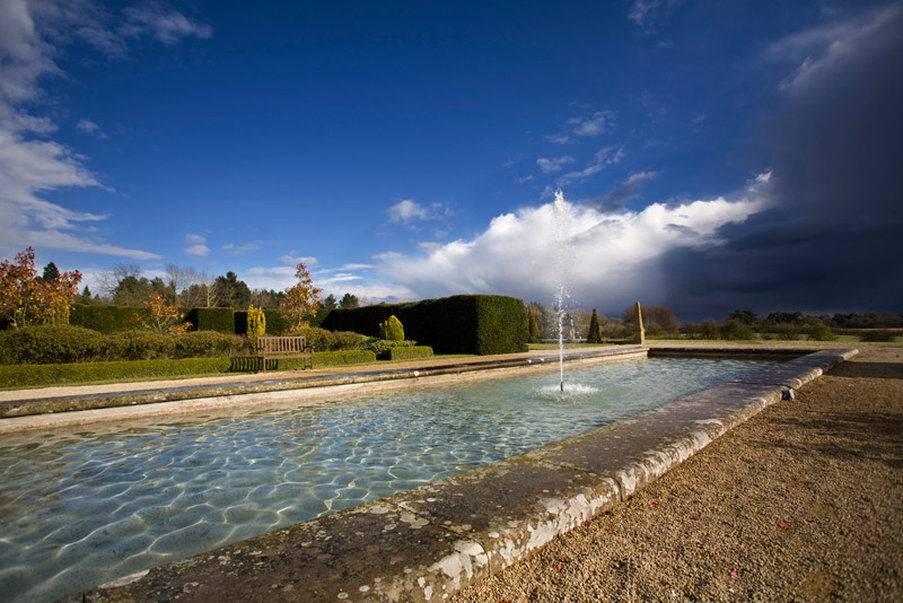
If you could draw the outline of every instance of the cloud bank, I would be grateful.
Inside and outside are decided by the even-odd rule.
[[[672,205],[655,203],[640,211],[604,211],[592,206],[564,203],[568,211],[556,213],[552,202],[495,217],[485,232],[474,238],[435,246],[423,257],[387,256],[380,265],[380,271],[420,298],[466,292],[505,294],[548,303],[553,301],[557,283],[563,269],[574,306],[619,309],[637,298],[663,295],[660,259],[674,249],[706,249],[724,244],[719,232],[725,225],[742,222],[767,206],[767,181],[753,183],[739,195]],[[563,250],[568,260],[561,267],[556,260]]]

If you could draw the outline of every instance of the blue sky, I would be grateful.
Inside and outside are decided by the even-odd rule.
[[[681,318],[722,317],[733,309],[831,311],[903,311],[899,267],[877,279],[859,267],[871,257],[900,251],[899,114],[903,9],[899,3],[629,1],[604,3],[269,2],[103,3],[86,0],[0,0],[0,247],[4,258],[33,244],[39,262],[80,269],[95,289],[103,272],[118,263],[135,263],[150,277],[174,263],[219,275],[232,269],[253,288],[284,288],[292,283],[293,264],[303,258],[326,293],[351,292],[374,301],[412,299],[463,292],[502,293],[551,304],[556,276],[552,192],[560,187],[570,205],[563,230],[571,304],[616,314],[633,299],[673,306]]]

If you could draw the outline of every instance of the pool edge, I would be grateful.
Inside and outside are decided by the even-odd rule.
[[[853,348],[819,350],[744,378],[685,397],[664,406],[445,480],[237,543],[151,570],[128,584],[86,591],[84,599],[102,601],[182,598],[192,600],[244,597],[258,599],[300,600],[319,599],[437,600],[512,564],[549,541],[602,513],[705,447],[709,443],[780,399],[783,390],[800,387],[859,352]]]

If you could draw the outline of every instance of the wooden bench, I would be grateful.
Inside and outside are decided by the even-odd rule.
[[[302,368],[313,368],[313,348],[308,346],[306,342],[306,337],[302,336],[261,336],[257,338],[257,356],[262,358],[261,370],[265,372],[267,359],[292,358],[306,358],[307,361]]]

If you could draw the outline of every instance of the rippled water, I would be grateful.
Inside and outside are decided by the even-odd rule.
[[[47,433],[4,437],[0,450],[0,600],[46,600],[76,592],[125,575],[333,511],[375,499],[492,462],[645,410],[740,376],[768,364],[762,361],[651,359],[568,370],[564,395],[560,394],[557,373],[494,380],[442,389],[428,389],[377,399],[335,400],[329,404],[213,416],[197,416],[176,422],[148,421],[74,428]]]

